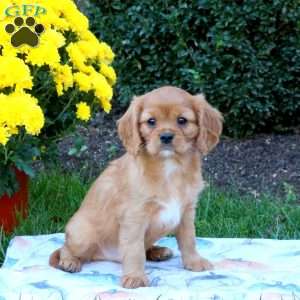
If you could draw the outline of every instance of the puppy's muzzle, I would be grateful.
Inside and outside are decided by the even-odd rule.
[[[172,143],[174,136],[174,134],[170,132],[165,132],[161,134],[160,135],[160,140],[162,144],[168,145]]]

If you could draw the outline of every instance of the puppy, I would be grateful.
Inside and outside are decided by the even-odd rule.
[[[109,167],[100,175],[91,187],[79,209],[66,225],[66,241],[62,248],[55,251],[51,256],[49,261],[51,266],[70,272],[79,272],[83,263],[98,260],[110,260],[122,263],[122,286],[126,288],[135,288],[149,285],[144,269],[145,260],[161,261],[169,258],[173,255],[170,249],[153,245],[156,241],[167,234],[174,233],[181,251],[184,268],[194,271],[208,270],[213,268],[211,263],[199,255],[196,249],[194,221],[198,195],[204,186],[201,171],[201,157],[206,154],[218,143],[222,128],[222,115],[207,103],[203,95],[193,96],[179,88],[166,86],[134,98],[128,110],[118,122],[118,133],[127,151],[125,155],[110,163]]]

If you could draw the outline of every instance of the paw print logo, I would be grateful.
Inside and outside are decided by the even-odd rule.
[[[14,47],[18,47],[24,44],[26,44],[32,47],[34,47],[38,45],[39,41],[39,36],[44,30],[44,26],[41,24],[36,24],[35,19],[32,17],[27,17],[24,25],[24,19],[21,17],[16,17],[14,20],[14,24],[7,24],[5,28],[5,31],[10,34],[11,34],[11,43]]]

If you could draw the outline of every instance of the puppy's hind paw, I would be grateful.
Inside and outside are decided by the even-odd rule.
[[[78,258],[74,257],[70,258],[68,258],[60,259],[59,263],[57,267],[58,268],[64,271],[72,273],[80,272],[81,270],[81,266],[82,266],[81,262]]]
[[[164,261],[169,259],[172,258],[173,254],[172,250],[166,247],[154,246],[153,246],[146,251],[146,256],[147,260],[152,261]]]
[[[122,278],[122,287],[126,288],[131,289],[142,287],[145,287],[149,285],[149,282],[146,276],[146,275],[137,276],[133,275],[124,275]]]

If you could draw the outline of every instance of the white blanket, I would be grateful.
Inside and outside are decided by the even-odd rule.
[[[52,268],[48,264],[49,255],[64,243],[64,234],[54,234],[39,236],[25,236],[13,238],[9,246],[4,264],[0,271],[0,299],[35,300],[57,299],[104,300],[171,300],[234,299],[277,300],[300,299],[300,241],[294,240],[234,239],[197,239],[197,246],[201,255],[212,261],[215,266],[214,270],[200,273],[187,271],[183,269],[175,238],[164,238],[157,244],[173,248],[175,257],[165,262],[147,262],[145,269],[150,281],[150,287],[133,290],[127,290],[120,287],[121,268],[120,264],[109,262],[98,262],[85,264],[80,273],[71,274]]]

